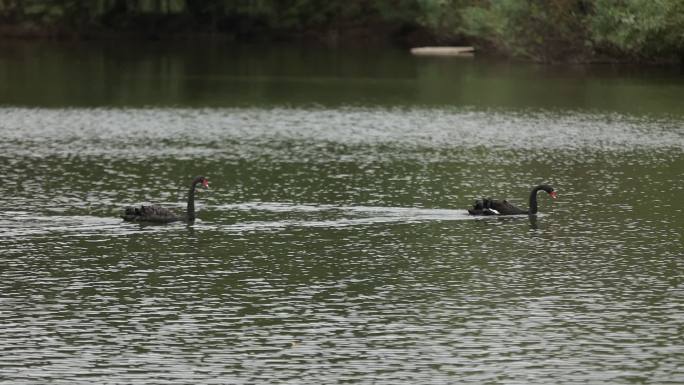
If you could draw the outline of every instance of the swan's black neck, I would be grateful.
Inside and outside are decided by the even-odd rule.
[[[194,202],[195,194],[195,188],[198,181],[193,181],[193,182],[188,193],[187,210],[187,220],[191,222],[195,220],[196,217],[195,212],[195,206]]]
[[[537,213],[538,212],[538,208],[537,195],[538,191],[543,190],[543,186],[538,186],[531,190],[529,201],[529,207],[528,214],[532,215]]]

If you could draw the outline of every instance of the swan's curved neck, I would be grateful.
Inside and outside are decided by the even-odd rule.
[[[195,207],[194,203],[195,193],[195,189],[196,183],[193,183],[190,188],[189,193],[188,191],[187,209],[187,213],[186,213],[188,221],[194,221],[196,217],[195,214]]]
[[[539,190],[542,190],[542,186],[538,186],[531,190],[529,201],[529,209],[528,214],[536,214],[538,211],[538,209],[537,194]]]

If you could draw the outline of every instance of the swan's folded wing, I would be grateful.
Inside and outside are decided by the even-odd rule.
[[[141,206],[141,215],[144,217],[167,218],[177,217],[177,215],[172,211],[166,208],[159,206],[154,205],[152,206]]]
[[[490,202],[490,208],[491,208],[497,211],[502,215],[507,215],[526,214],[526,211],[515,206],[506,200],[498,201],[500,200],[494,200]]]

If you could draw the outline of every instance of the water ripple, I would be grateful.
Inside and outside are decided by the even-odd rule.
[[[294,108],[252,109],[50,109],[0,108],[0,196],[5,197],[0,227],[0,378],[12,384],[59,383],[141,384],[158,383],[313,384],[343,382],[383,384],[528,383],[600,384],[607,383],[683,383],[684,261],[681,248],[683,169],[684,132],[676,119],[549,111],[518,112],[439,108],[432,109]],[[124,222],[118,217],[123,206],[153,203],[183,211],[187,181],[198,174],[208,175],[212,188],[198,195],[199,220],[195,224],[145,225]],[[525,206],[529,189],[540,181],[554,184],[560,196],[557,202],[540,195],[540,216],[503,218],[472,218],[464,211],[476,198],[492,196]]]

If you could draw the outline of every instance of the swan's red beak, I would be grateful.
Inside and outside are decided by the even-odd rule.
[[[205,179],[205,180],[202,181],[202,186],[205,188],[209,188],[209,181]]]
[[[557,199],[557,193],[554,191],[550,192],[549,194],[553,199]]]

